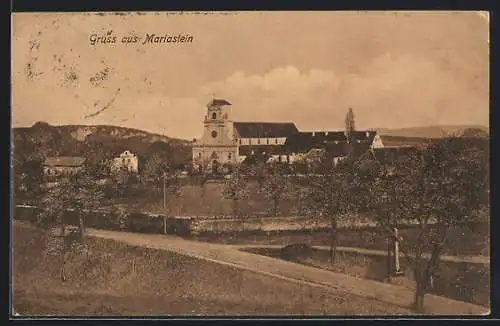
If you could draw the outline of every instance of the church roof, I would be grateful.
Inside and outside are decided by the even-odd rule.
[[[287,137],[294,134],[299,133],[294,123],[289,123],[257,122],[234,122],[234,126],[240,138],[272,138]]]
[[[330,131],[326,132],[302,132],[289,136],[285,142],[284,146],[288,152],[299,153],[304,153],[308,152],[312,149],[322,148],[326,149],[329,153],[335,156],[345,156],[347,149],[346,145],[347,143],[347,139],[343,131]],[[356,131],[351,134],[352,141],[356,142],[355,149],[361,151],[367,150],[372,143],[377,132],[371,131]]]
[[[221,99],[216,99],[214,98],[206,105],[210,107],[213,106],[217,106],[228,105],[232,105],[227,100]]]

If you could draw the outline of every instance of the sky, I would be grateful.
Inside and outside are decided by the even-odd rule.
[[[116,14],[110,13],[18,13],[12,14],[12,123],[14,127],[31,125],[40,120],[52,124],[108,124],[135,128],[170,136],[188,139],[201,136],[206,105],[213,97],[225,99],[232,103],[232,118],[236,121],[294,122],[300,130],[342,130],[347,109],[353,108],[357,129],[376,128],[396,128],[433,125],[489,125],[489,14],[482,12],[436,12],[305,12],[145,13]],[[193,36],[192,42],[182,43],[141,44],[146,35]],[[118,40],[112,44],[91,44],[90,35],[106,36],[108,32]],[[137,44],[121,43],[124,36],[136,36],[142,39]]]

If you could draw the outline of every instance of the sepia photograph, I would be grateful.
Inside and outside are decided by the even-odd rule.
[[[98,317],[321,316],[485,316],[490,314],[490,174],[489,12],[467,11],[259,11],[161,12],[118,12],[12,13],[11,57],[11,317]]]

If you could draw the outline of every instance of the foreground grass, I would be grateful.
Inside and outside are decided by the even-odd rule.
[[[281,280],[163,251],[130,246],[112,241],[89,238],[88,243],[91,249],[87,257],[83,254],[73,257],[68,265],[68,282],[62,283],[58,276],[58,258],[42,254],[47,237],[38,230],[14,226],[13,243],[13,300],[16,311],[23,315],[302,315],[397,315],[410,313],[408,309],[340,292],[333,292]]]

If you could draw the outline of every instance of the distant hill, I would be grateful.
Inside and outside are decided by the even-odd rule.
[[[472,125],[450,125],[446,126],[424,126],[420,127],[398,128],[378,128],[372,129],[377,131],[381,135],[393,136],[408,137],[431,138],[441,138],[450,135],[459,135],[472,133],[481,133],[482,136],[488,136],[489,132],[488,128],[484,126]]]
[[[37,122],[32,127],[13,128],[13,157],[21,162],[34,157],[41,158],[49,156],[82,156],[94,161],[107,157],[114,157],[125,150],[129,150],[141,157],[147,158],[157,153],[164,157],[168,156],[174,164],[181,164],[190,160],[191,153],[190,142],[186,140],[173,138],[136,129],[107,125],[97,125],[93,126],[81,125],[68,125],[54,126],[44,122]]]

